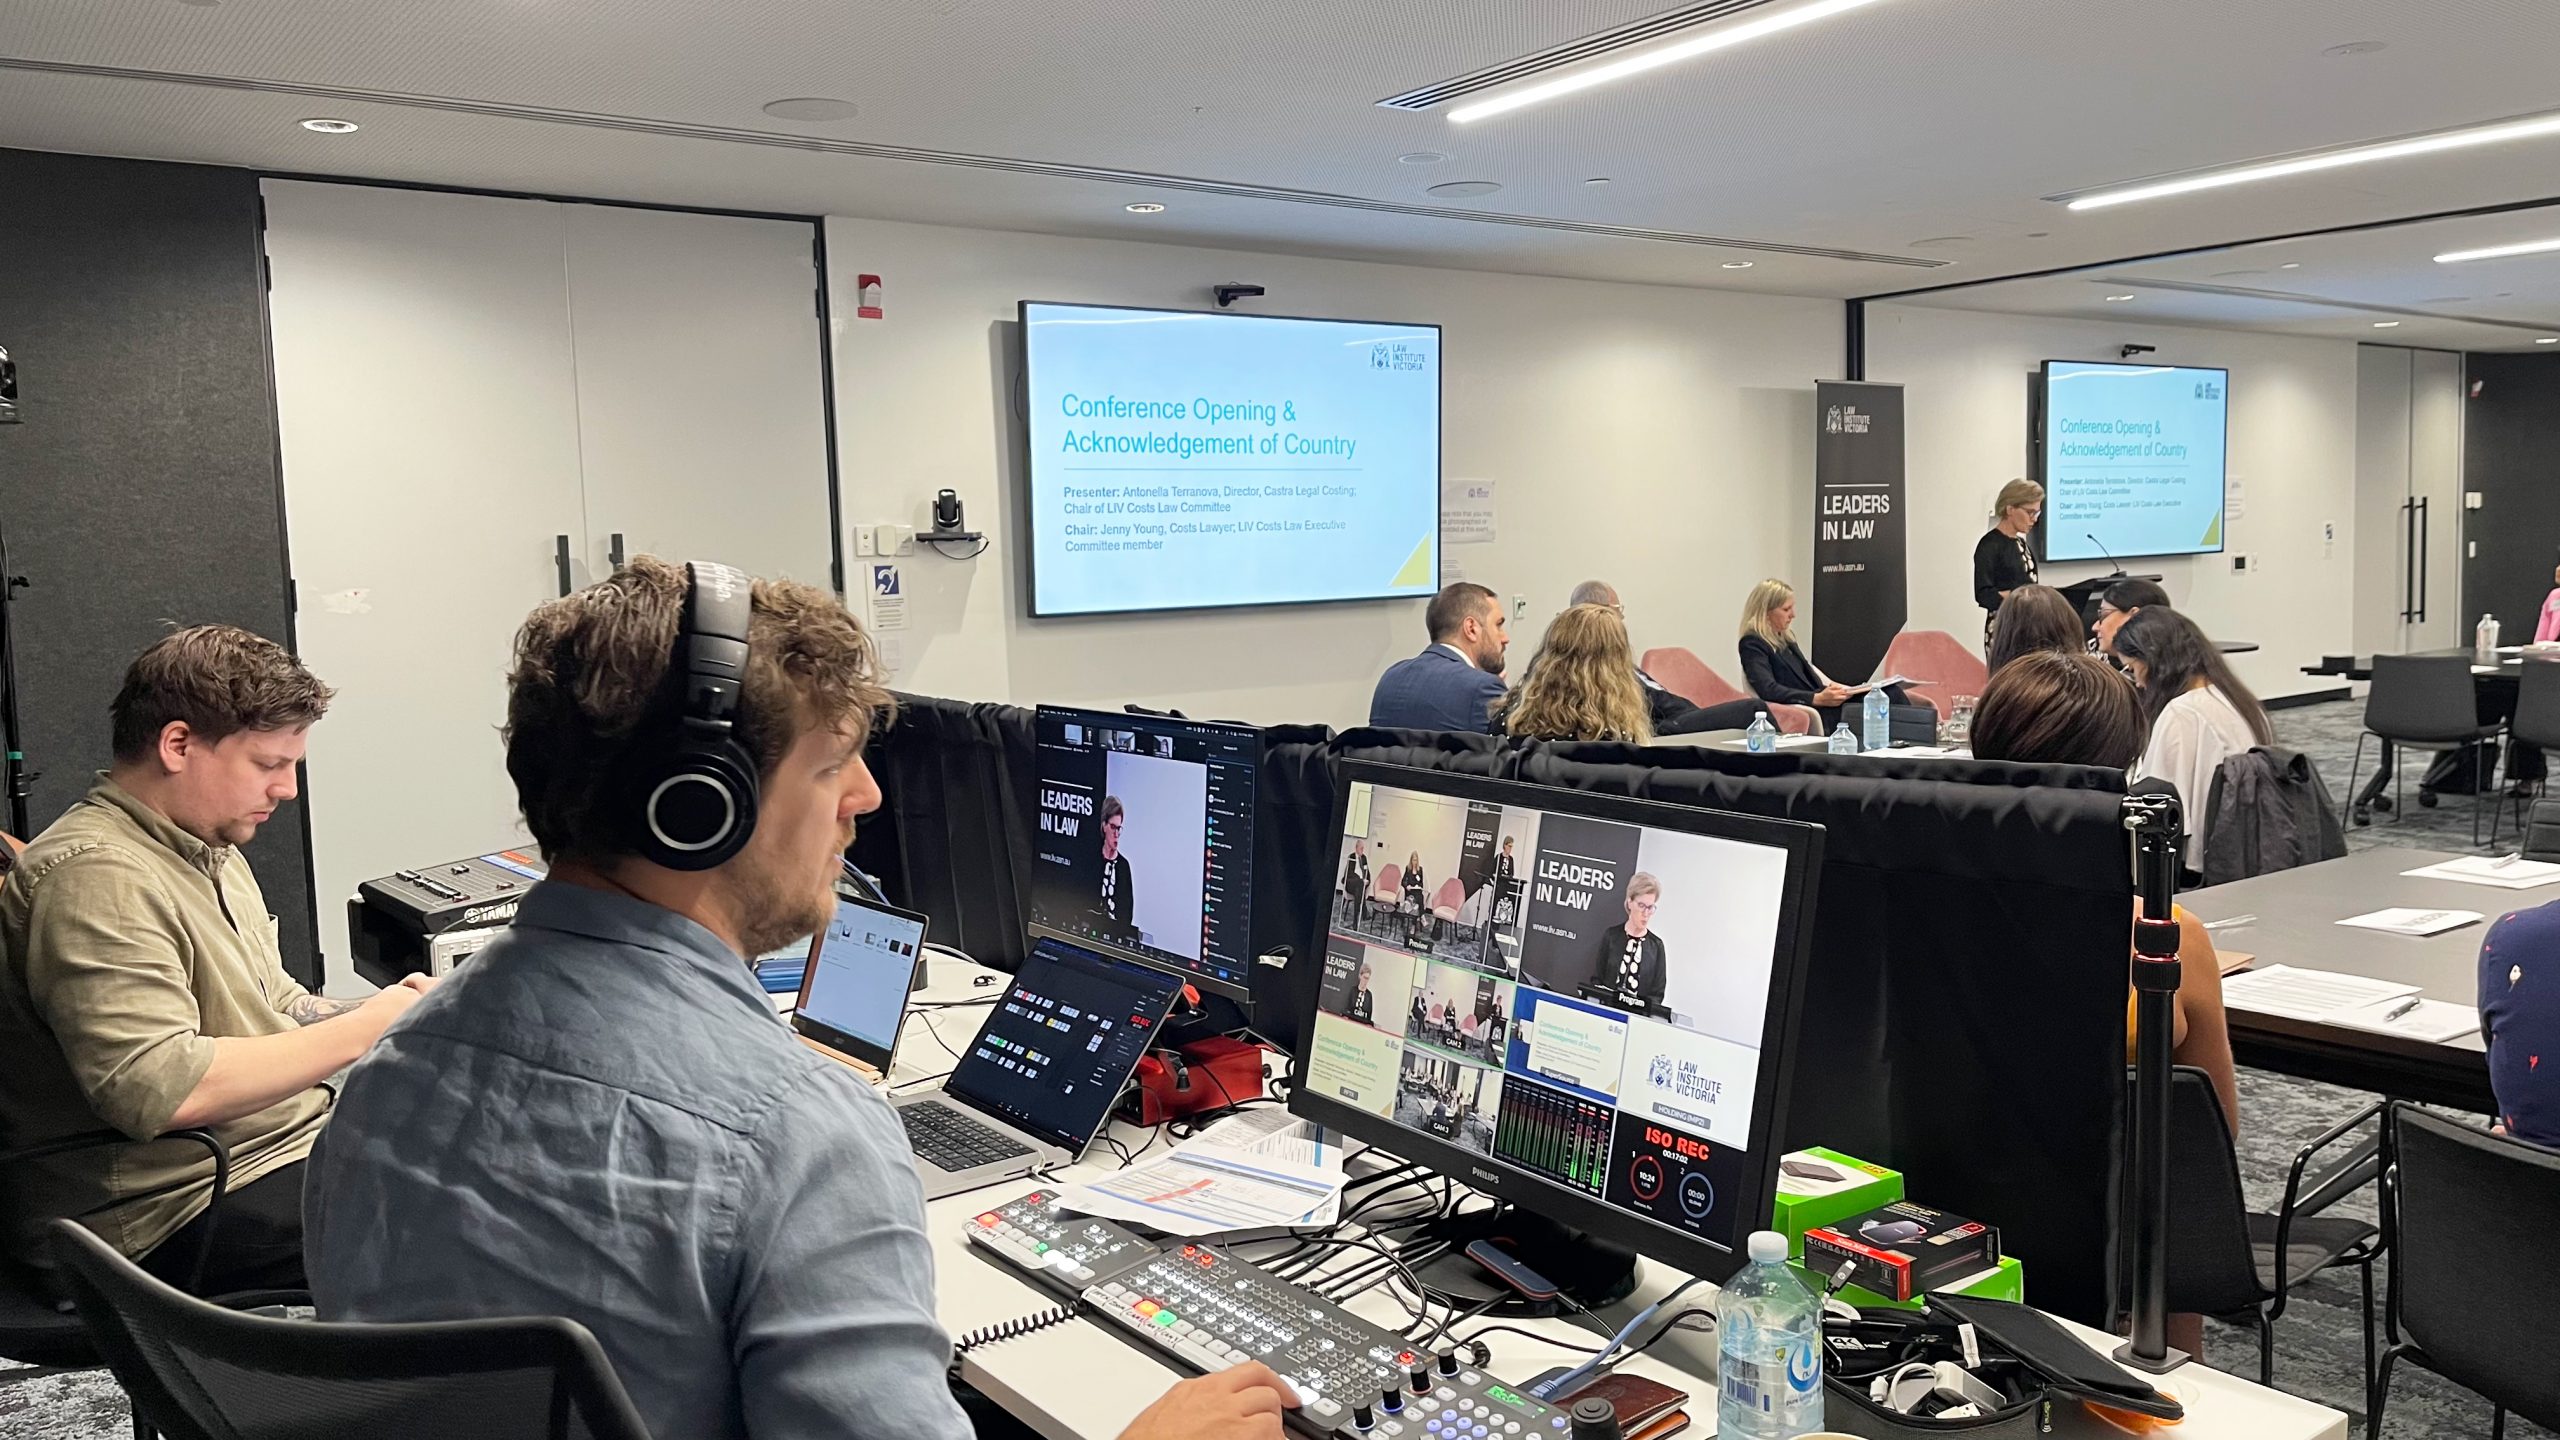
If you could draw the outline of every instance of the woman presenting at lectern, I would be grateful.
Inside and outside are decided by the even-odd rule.
[[[1977,543],[1974,554],[1973,579],[1976,602],[1985,610],[1984,647],[1988,652],[2000,604],[2009,591],[2037,581],[2037,565],[2026,537],[2039,518],[2044,498],[2043,486],[2020,478],[2007,483],[1998,494],[1991,516],[1993,527]]]

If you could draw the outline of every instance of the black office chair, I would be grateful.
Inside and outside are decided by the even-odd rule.
[[[97,1368],[105,1363],[76,1314],[52,1298],[30,1271],[0,1261],[0,1356],[25,1367],[0,1376],[0,1386],[65,1372]],[[122,1132],[97,1130],[0,1155],[0,1175],[23,1162],[113,1144],[131,1143]],[[218,1213],[229,1183],[229,1158],[226,1146],[207,1129],[169,1131],[163,1138],[185,1140],[205,1146],[214,1162],[214,1180],[207,1213]],[[201,1243],[191,1263],[190,1276],[201,1277],[206,1250]],[[150,1440],[151,1431],[137,1419],[136,1435]],[[93,1215],[111,1207],[100,1206],[89,1213]]]
[[[52,1242],[85,1326],[133,1402],[136,1416],[173,1440],[336,1440],[340,1437],[469,1437],[473,1440],[651,1440],[594,1336],[572,1320],[550,1317],[381,1325],[289,1320],[233,1312],[189,1297],[149,1276],[85,1229],[56,1221]]]
[[[2520,839],[2520,856],[2524,859],[2545,862],[2560,862],[2560,799],[2546,797],[2533,800],[2522,825]]]
[[[2532,781],[2536,798],[2547,793],[2547,758],[2560,753],[2560,662],[2531,660],[2522,664],[2515,711],[2508,725],[2511,757],[2517,745],[2535,746],[2546,759],[2545,773]],[[2524,823],[2520,809],[2519,825]],[[2511,772],[2516,768],[2511,759]]]
[[[2443,750],[2469,745],[2474,747],[2474,810],[2472,836],[2474,845],[2481,844],[2480,822],[2484,808],[2494,816],[2496,803],[2490,789],[2495,767],[2495,742],[2503,727],[2479,722],[2475,683],[2468,656],[2375,656],[2363,730],[2359,735],[2347,785],[2347,794],[2354,797],[2365,739],[2370,737],[2402,749]],[[2394,812],[2399,810],[2400,785],[2406,765],[2394,766]],[[2370,817],[2359,810],[2352,817],[2356,824],[2370,824]]]
[[[2370,1106],[2311,1141],[2293,1159],[2280,1209],[2273,1215],[2247,1210],[2231,1131],[2209,1076],[2195,1067],[2177,1067],[2172,1088],[2168,1306],[2174,1312],[2192,1312],[2256,1326],[2260,1353],[2260,1384],[2273,1384],[2273,1323],[2282,1317],[2293,1290],[2322,1271],[2351,1265],[2360,1272],[2365,1330],[2365,1373],[2369,1387],[2375,1366],[2373,1263],[2382,1251],[2379,1228],[2362,1220],[2319,1213],[2378,1177],[2378,1135],[2338,1152],[2337,1163],[2304,1194],[2304,1176],[2312,1161],[2379,1116],[2382,1106]]]
[[[2508,1410],[2547,1428],[2560,1428],[2560,1368],[2551,1358],[2560,1344],[2560,1318],[2550,1309],[2549,1279],[2560,1270],[2560,1152],[2490,1133],[2473,1122],[2453,1120],[2396,1100],[2386,1117],[2385,1213],[2393,1241],[2386,1331],[2393,1342],[2383,1355],[2369,1398],[2369,1437],[2380,1436],[2394,1366],[2405,1359],[2480,1394],[2493,1404],[2492,1437],[2502,1437]]]

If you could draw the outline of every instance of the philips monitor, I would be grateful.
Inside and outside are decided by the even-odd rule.
[[[2038,531],[2040,554],[2047,561],[2110,560],[2220,552],[2224,547],[2228,401],[2228,371],[2210,368],[2050,360],[2043,365],[2038,443],[2039,473],[2047,494]]]
[[[1033,935],[1047,934],[1180,974],[1205,990],[1250,1000],[1252,865],[1261,735],[1249,726],[1043,706],[1035,712],[1036,786],[1030,921]]]
[[[1436,325],[1174,311],[1023,301],[1022,305],[1030,614],[1058,616],[1428,596],[1440,587],[1441,333]]]
[[[1821,827],[1611,796],[1351,761],[1343,765],[1327,922],[1317,942],[1323,968],[1292,1109],[1599,1240],[1719,1281],[1740,1265],[1749,1233],[1769,1225],[1822,840]]]

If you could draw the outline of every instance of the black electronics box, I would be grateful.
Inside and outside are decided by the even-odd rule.
[[[1849,1281],[1893,1300],[1908,1301],[1928,1292],[1939,1282],[1962,1278],[1996,1266],[2002,1255],[1995,1227],[1904,1200],[1804,1233],[1802,1268],[1826,1283],[1845,1261],[1852,1266]]]
[[[505,850],[403,871],[362,883],[348,905],[351,954],[359,974],[379,985],[391,985],[408,973],[443,973],[458,952],[472,949],[511,920],[524,893],[547,874],[547,866],[529,850]],[[439,945],[446,935],[477,937],[477,943]]]

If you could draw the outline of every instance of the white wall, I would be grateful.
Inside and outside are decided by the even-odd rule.
[[[2340,682],[2303,675],[2299,667],[2351,648],[2356,549],[2357,347],[2351,343],[2191,328],[2051,319],[1881,304],[1869,308],[1867,376],[1906,386],[1910,627],[1941,629],[1978,642],[1982,616],[1971,595],[1971,555],[1999,485],[2029,473],[2028,403],[2031,375],[2045,359],[2113,359],[2125,342],[2154,345],[2161,363],[2219,366],[2231,370],[2230,472],[2240,497],[2227,518],[2225,554],[2126,561],[2133,573],[2160,573],[2173,602],[2217,638],[2257,641],[2259,652],[2232,657],[2239,677],[2264,699],[2336,687]],[[2111,570],[2104,562],[2046,565],[2040,578],[2056,586]],[[2234,573],[2233,556],[2247,555],[2249,571]]]
[[[977,560],[950,560],[924,549],[903,561],[907,629],[887,633],[900,688],[964,699],[1175,705],[1197,714],[1269,722],[1361,723],[1378,670],[1424,646],[1421,601],[1035,621],[1024,616],[1019,520],[1017,301],[1031,299],[1204,309],[1212,282],[1244,279],[1269,286],[1261,313],[1437,322],[1445,327],[1445,474],[1499,481],[1498,540],[1444,551],[1457,573],[1528,601],[1511,654],[1515,674],[1574,582],[1605,577],[1622,590],[1637,646],[1687,645],[1732,678],[1735,617],[1747,586],[1769,572],[1803,576],[1809,563],[1812,381],[1841,372],[1842,308],[1832,301],[1584,282],[834,218],[827,221],[844,520],[925,524],[932,494],[950,486],[993,542]],[[856,319],[856,276],[883,276],[885,319]],[[849,590],[862,597],[865,561],[848,542]]]

